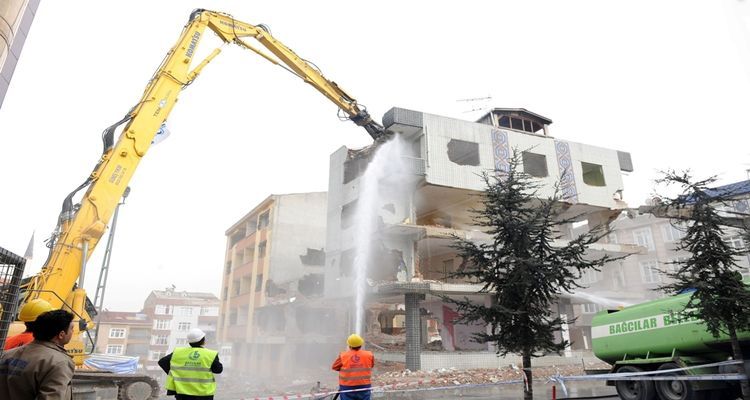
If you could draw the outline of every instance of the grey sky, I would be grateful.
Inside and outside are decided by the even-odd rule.
[[[551,136],[631,152],[636,171],[625,178],[625,200],[635,207],[648,197],[657,168],[693,168],[699,175],[720,174],[722,184],[745,179],[750,160],[746,122],[750,84],[748,1],[638,1],[366,2],[332,1],[322,2],[140,1],[120,2],[42,2],[0,113],[0,175],[3,195],[0,199],[0,245],[22,254],[32,232],[36,229],[35,257],[27,271],[37,272],[47,253],[41,240],[52,231],[63,198],[89,174],[101,152],[100,132],[131,109],[167,50],[173,45],[192,8],[202,7],[227,12],[246,22],[269,24],[275,37],[313,63],[368,108],[378,120],[393,105],[473,121],[482,112],[464,112],[478,106],[523,107],[552,119]],[[360,148],[370,141],[365,132],[352,124],[337,121],[335,107],[311,87],[252,53],[226,45],[223,51],[182,95],[167,123],[173,135],[148,153],[131,182],[132,193],[120,215],[105,307],[137,311],[150,290],[174,284],[181,290],[219,292],[225,243],[223,231],[269,194],[327,190],[329,154],[342,145]],[[90,262],[86,287],[93,290],[106,237]],[[200,45],[198,59],[220,44],[209,33]],[[457,102],[457,99],[493,96],[489,104]]]

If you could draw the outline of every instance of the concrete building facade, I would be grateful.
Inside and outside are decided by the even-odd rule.
[[[96,352],[111,355],[121,355],[135,357],[139,357],[139,367],[143,368],[145,363],[148,359],[152,324],[147,315],[139,312],[121,312],[104,310],[99,317],[98,334]]]
[[[487,346],[470,341],[472,333],[486,329],[483,325],[471,326],[452,324],[456,310],[440,298],[444,295],[466,297],[478,302],[489,302],[489,296],[478,293],[479,285],[451,279],[445,277],[460,267],[460,261],[451,245],[453,235],[480,241],[486,237],[472,222],[471,208],[479,206],[477,195],[485,186],[480,174],[487,171],[505,171],[514,149],[521,154],[524,171],[538,179],[540,198],[553,194],[555,183],[559,180],[567,216],[585,215],[590,224],[606,223],[616,218],[624,207],[621,171],[633,171],[629,153],[554,138],[549,135],[551,120],[524,109],[494,109],[476,122],[465,121],[394,107],[383,117],[385,128],[406,141],[407,154],[401,157],[409,189],[405,192],[381,190],[393,195],[377,206],[377,229],[370,233],[374,250],[367,269],[368,295],[365,334],[379,342],[381,347],[405,350],[406,366],[410,369],[421,369],[422,349],[437,341],[436,348],[445,351],[493,351]],[[353,150],[342,147],[330,157],[326,254],[325,287],[326,298],[351,298],[354,294],[354,274],[352,270],[357,254],[356,223],[353,219],[360,199],[362,175],[371,161],[375,148]],[[631,252],[633,246],[601,245],[598,250],[618,253]],[[572,315],[571,302],[563,302],[559,309],[561,314]]]
[[[4,0],[0,9],[0,107],[1,107],[20,56],[23,47],[40,2],[39,0]]]
[[[194,328],[201,328],[206,334],[206,344],[210,347],[217,345],[217,330],[220,302],[214,294],[209,293],[178,291],[173,288],[168,288],[164,290],[154,290],[145,300],[142,312],[151,324],[151,332],[148,350],[148,358],[144,363],[146,371],[159,371],[157,361],[177,347],[187,346],[187,333]]]
[[[262,374],[276,374],[286,360],[299,350],[294,344],[301,344],[313,339],[315,329],[307,329],[309,325],[321,325],[312,313],[318,312],[324,316],[326,312],[324,307],[315,306],[323,295],[323,282],[326,212],[326,192],[271,195],[255,207],[226,231],[227,244],[222,282],[219,338],[225,352],[231,353],[233,368],[249,368]]]

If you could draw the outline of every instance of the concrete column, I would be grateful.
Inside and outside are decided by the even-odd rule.
[[[405,298],[406,328],[406,368],[412,371],[416,371],[421,369],[421,334],[420,301],[423,295],[415,293],[406,293]]]

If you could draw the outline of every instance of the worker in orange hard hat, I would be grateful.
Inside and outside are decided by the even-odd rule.
[[[5,343],[4,350],[7,350],[22,346],[31,342],[34,340],[33,331],[34,325],[38,316],[46,312],[53,310],[51,304],[44,300],[40,299],[34,299],[23,305],[18,316],[20,321],[24,322],[26,329],[24,332],[7,338]]]
[[[374,366],[374,357],[372,352],[363,350],[364,340],[359,334],[351,334],[347,340],[348,350],[339,354],[339,355],[332,365],[332,369],[339,372],[339,390],[344,391],[361,389],[358,391],[340,394],[340,400],[370,400],[370,394],[372,370]]]

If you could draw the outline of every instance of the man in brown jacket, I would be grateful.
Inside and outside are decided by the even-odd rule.
[[[54,310],[42,314],[37,318],[33,331],[35,340],[27,345],[7,351],[0,359],[0,399],[27,400],[72,400],[72,395],[71,383],[74,371],[74,364],[71,358],[66,352],[63,346],[71,340],[73,332],[73,314],[64,310]]]

